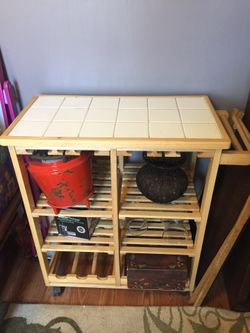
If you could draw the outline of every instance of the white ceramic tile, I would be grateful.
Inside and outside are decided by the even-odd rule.
[[[54,121],[78,121],[83,122],[86,114],[87,113],[87,109],[79,108],[72,108],[66,107],[68,108],[62,107],[57,111],[55,118],[54,117]]]
[[[61,105],[62,107],[77,108],[88,108],[92,99],[92,97],[76,96],[68,96],[70,97],[65,97],[63,104]]]
[[[90,107],[92,109],[112,109],[116,109],[118,108],[119,98],[117,97],[93,97]]]
[[[49,125],[49,122],[43,121],[27,121],[21,120],[14,128],[10,133],[9,135],[12,136],[36,136],[43,136],[46,130]]]
[[[39,96],[37,100],[32,104],[32,107],[44,107],[59,108],[59,107],[62,103],[64,101],[64,97],[62,96]]]
[[[176,123],[181,123],[181,121],[178,110],[177,109],[175,110],[149,110],[149,120],[152,122],[156,121],[158,122],[165,121],[163,122]]]
[[[148,113],[146,109],[119,109],[118,113],[117,122],[147,122],[148,120]]]
[[[79,136],[82,137],[97,137],[101,138],[104,137],[108,137],[112,138],[113,136],[115,124],[114,122],[85,122],[82,128]]]
[[[57,108],[33,107],[31,107],[24,115],[22,119],[22,120],[29,121],[51,121],[55,115],[57,111]]]
[[[177,123],[157,122],[153,122],[149,124],[150,139],[151,138],[183,138],[185,137],[184,134],[182,127],[182,125]]]
[[[119,108],[122,109],[147,109],[147,98],[145,97],[121,97],[120,100]]]
[[[119,122],[121,123],[116,123],[115,131],[115,135],[114,136],[118,138],[118,137],[127,138],[147,138],[148,136],[148,123],[144,122],[133,123],[125,122]]]
[[[177,97],[176,99],[179,109],[209,109],[209,106],[205,98],[203,97]]]
[[[203,123],[197,124],[199,123],[193,124],[189,124],[183,124],[183,126],[186,138],[192,138],[211,139],[216,139],[221,138],[220,132],[216,124],[207,124]]]
[[[181,117],[183,123],[216,123],[215,119],[213,116],[211,111],[209,110],[199,109],[180,109],[180,113]]]
[[[176,101],[174,97],[149,97],[148,100],[148,105],[149,109],[177,109],[177,106]]]
[[[116,121],[117,113],[117,109],[91,109],[91,107],[88,111],[86,118],[86,121],[106,122],[114,122]]]
[[[77,137],[79,133],[82,123],[80,122],[71,122],[53,121],[48,128],[44,136],[49,137]]]

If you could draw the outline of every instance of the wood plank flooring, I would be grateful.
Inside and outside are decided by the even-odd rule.
[[[184,293],[157,291],[148,291],[104,289],[80,288],[66,288],[61,296],[52,296],[52,288],[45,287],[37,259],[30,257],[26,257],[24,253],[18,248],[12,247],[8,249],[3,249],[6,253],[5,259],[6,263],[1,268],[0,287],[0,301],[10,302],[29,303],[60,304],[97,305],[156,306],[164,305],[168,306],[181,305],[188,305],[189,293]],[[222,276],[219,275],[211,289],[203,305],[211,306],[229,309],[229,303],[225,290]]]

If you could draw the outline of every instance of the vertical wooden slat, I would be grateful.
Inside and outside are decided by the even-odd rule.
[[[111,174],[111,182],[112,210],[113,229],[114,237],[114,258],[115,274],[116,284],[120,286],[120,250],[119,223],[118,212],[119,208],[118,199],[118,180],[117,159],[117,151],[115,150],[111,150],[110,160]]]
[[[225,129],[230,137],[232,145],[234,149],[242,151],[243,149],[234,132],[230,124],[229,119],[229,115],[227,111],[220,111],[218,112],[221,120],[223,124]]]
[[[193,291],[195,285],[195,281],[199,263],[201,252],[204,237],[208,216],[214,188],[218,169],[220,161],[221,154],[221,150],[216,150],[213,157],[210,161],[208,172],[206,177],[206,181],[201,205],[201,220],[200,225],[197,229],[194,247],[195,253],[194,259],[192,265],[190,283],[190,291]]]
[[[239,118],[238,121],[239,121],[239,125],[242,129],[242,132],[243,130],[245,136],[249,143],[250,143],[250,134],[247,128],[243,122],[242,119]]]
[[[96,268],[97,264],[98,254],[96,251],[93,255],[92,263],[91,268],[91,273],[92,275],[96,274]]]
[[[118,157],[119,165],[119,169],[122,174],[124,170],[124,156],[120,156]]]
[[[239,124],[243,131],[249,143],[250,141],[250,133],[248,129],[242,120],[245,114],[245,113],[236,108],[233,109],[233,114],[235,114],[236,115],[239,122]]]
[[[71,270],[71,274],[75,274],[76,272],[77,267],[79,259],[79,257],[80,253],[78,252],[77,251],[74,255],[73,263],[72,266]]]
[[[55,269],[60,258],[62,254],[62,252],[54,252],[54,254],[52,256],[50,263],[50,274],[55,274]]]
[[[250,150],[250,145],[249,136],[248,138],[249,132],[247,135],[246,129],[245,127],[245,131],[241,124],[239,118],[238,120],[237,114],[235,111],[232,116],[232,118],[233,122],[239,133],[242,140],[248,151]]]
[[[43,241],[39,223],[38,222],[39,220],[32,217],[32,210],[34,210],[35,206],[30,185],[26,168],[22,157],[17,155],[14,147],[9,147],[9,150],[12,161],[16,175],[23,202],[27,216],[34,243],[36,248],[37,254],[42,272],[44,280],[46,285],[48,285],[48,279],[49,265],[48,260],[46,254],[42,253],[41,248]]]

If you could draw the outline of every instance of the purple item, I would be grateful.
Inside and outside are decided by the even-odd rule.
[[[6,128],[9,126],[10,122],[8,118],[8,116],[6,108],[4,96],[3,92],[4,92],[1,81],[0,84],[0,102],[2,110],[3,117],[4,121],[4,124]]]
[[[18,114],[16,105],[15,100],[15,96],[13,88],[9,81],[5,81],[3,85],[5,96],[6,98],[9,111],[10,120],[12,123]]]
[[[4,81],[4,73],[2,64],[1,59],[0,57],[0,83],[2,84]]]
[[[1,53],[0,55],[0,103],[1,105],[4,122],[5,127],[7,128],[10,124],[11,122],[9,118],[8,119],[8,114],[6,106],[7,102],[5,99],[6,96],[4,96],[4,84],[7,78],[6,78],[4,74],[4,70],[3,63],[1,57]]]
[[[3,86],[5,79],[4,70],[2,61],[1,57],[1,53],[0,56],[0,102],[2,110],[2,111],[4,122],[5,127],[8,127],[9,125],[9,121],[5,104],[4,91]]]

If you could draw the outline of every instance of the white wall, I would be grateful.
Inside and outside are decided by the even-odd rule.
[[[18,82],[24,105],[35,93],[129,94],[189,94],[204,93],[209,95],[217,108],[236,107],[244,108],[250,85],[250,0],[86,0],[0,0],[1,17],[0,22],[0,43],[4,59],[11,79]]]

